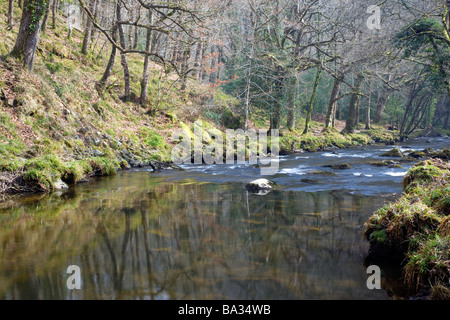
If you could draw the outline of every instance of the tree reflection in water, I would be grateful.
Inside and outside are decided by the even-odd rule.
[[[388,299],[386,290],[372,291],[366,288],[367,273],[364,261],[368,247],[361,234],[359,228],[373,211],[384,203],[377,197],[360,196],[336,192],[317,192],[275,191],[263,196],[248,194],[240,184],[218,184],[187,181],[169,182],[161,178],[150,178],[141,173],[123,172],[116,177],[75,187],[66,193],[11,200],[0,209],[0,298],[7,299],[309,299]],[[72,264],[80,266],[82,274],[82,290],[67,290],[67,267]]]

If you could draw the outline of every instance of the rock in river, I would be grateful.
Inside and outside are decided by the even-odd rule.
[[[382,157],[403,157],[403,154],[399,148],[395,148],[387,152],[380,155]]]
[[[246,189],[249,191],[254,192],[263,191],[272,190],[275,183],[269,180],[261,178],[253,181],[246,184]]]

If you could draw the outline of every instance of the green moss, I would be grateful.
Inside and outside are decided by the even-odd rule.
[[[71,161],[66,164],[65,169],[61,175],[61,179],[65,182],[71,184],[76,183],[82,180],[89,174],[94,171],[89,161],[85,160],[82,161]]]
[[[387,239],[387,235],[385,230],[378,230],[371,233],[370,236],[369,240],[372,241],[378,242],[380,243],[384,243]]]
[[[450,272],[446,264],[449,259],[450,261],[450,236],[444,237],[437,235],[433,235],[421,241],[418,250],[413,252],[408,255],[408,261],[405,267],[405,279],[410,286],[416,286],[420,283],[425,283],[440,284],[443,279],[450,279]]]
[[[450,213],[450,189],[448,185],[450,172],[450,164],[438,160],[428,160],[417,164],[411,168],[405,177],[404,186],[404,193],[400,199],[383,207],[375,212],[364,225],[364,232],[367,239],[373,243],[389,243],[390,247],[400,248],[406,257],[406,265],[403,271],[405,278],[410,286],[416,286],[430,282],[434,283],[447,282],[450,277],[449,269],[446,264],[450,257],[450,225],[448,217]]]
[[[117,160],[113,160],[103,157],[94,157],[89,159],[89,164],[93,171],[98,175],[114,175],[117,173],[117,169],[120,168],[120,162]]]
[[[7,159],[0,159],[0,171],[15,172],[22,168],[25,162],[25,160],[21,158],[16,158],[12,159],[11,158]]]

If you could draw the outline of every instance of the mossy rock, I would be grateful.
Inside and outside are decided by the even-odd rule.
[[[332,176],[336,176],[338,175],[333,172],[326,171],[312,170],[314,171],[310,171],[307,173],[311,175],[315,175]]]
[[[413,151],[408,154],[408,157],[411,157],[417,159],[424,158],[428,155],[424,152],[420,151]]]
[[[399,165],[399,162],[392,160],[385,160],[381,161],[371,162],[369,164],[373,166],[381,167],[384,166],[388,166],[388,167],[392,166]]]
[[[343,164],[332,165],[331,168],[334,169],[343,170],[347,169],[351,169],[351,165],[347,163],[343,163]]]
[[[446,160],[450,160],[450,148],[445,148],[445,149],[431,153],[431,158],[437,158]]]
[[[391,150],[380,155],[382,157],[398,157],[402,158],[404,156],[400,149],[399,148],[395,148]]]

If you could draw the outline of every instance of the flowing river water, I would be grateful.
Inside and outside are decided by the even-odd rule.
[[[260,177],[260,169],[247,165],[185,165],[184,171],[172,170],[157,172],[144,168],[120,172],[115,176],[73,186],[68,190],[46,195],[20,196],[0,203],[0,299],[305,299],[377,299],[408,298],[398,269],[381,262],[382,290],[369,290],[367,286],[367,255],[369,247],[361,232],[362,225],[373,212],[402,193],[402,178],[414,162],[401,162],[401,168],[371,166],[370,162],[384,160],[378,155],[394,147],[381,145],[331,151],[280,156],[278,174],[268,177],[277,183],[276,189],[264,195],[252,194],[245,190],[245,183]],[[450,145],[450,138],[434,138],[427,142],[424,138],[403,143],[402,149],[422,150],[428,147],[441,149]],[[67,288],[68,268],[72,265],[78,266],[81,273],[81,290],[71,290]],[[323,166],[349,162],[351,169],[335,170]],[[310,175],[315,170],[332,172],[336,175]]]

